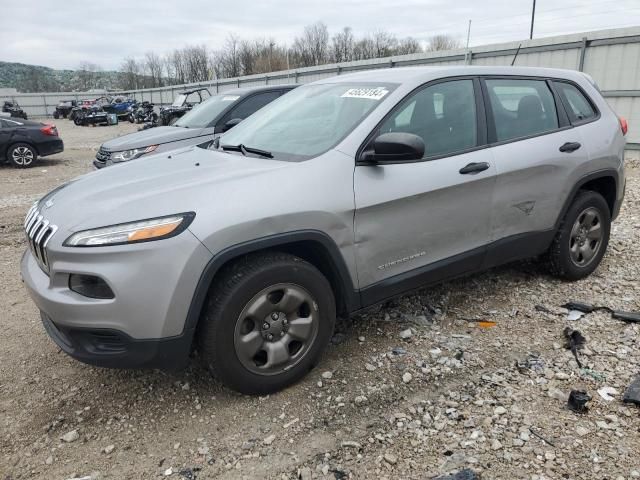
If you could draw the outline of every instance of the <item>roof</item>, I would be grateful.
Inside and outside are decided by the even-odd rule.
[[[422,83],[432,80],[451,76],[472,75],[509,75],[553,77],[574,79],[584,74],[573,70],[531,67],[491,66],[455,66],[448,65],[444,66],[424,66],[377,69],[345,74],[320,80],[314,83],[363,82],[408,83]]]
[[[211,96],[222,95],[231,95],[229,94],[244,96],[244,95],[261,91],[266,91],[286,89],[292,89],[301,86],[298,84],[272,84],[268,85],[263,85],[248,87],[234,88],[226,90],[221,91],[217,93],[213,92]]]

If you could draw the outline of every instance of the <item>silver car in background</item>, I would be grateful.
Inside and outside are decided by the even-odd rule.
[[[208,149],[193,147],[89,174],[49,193],[32,207],[24,223],[30,247],[22,259],[22,277],[41,313],[45,329],[60,348],[79,361],[110,367],[176,367],[185,364],[193,347],[211,373],[231,388],[250,394],[270,393],[296,382],[317,364],[331,337],[337,315],[346,315],[410,290],[519,259],[539,257],[554,275],[567,280],[583,279],[597,268],[607,248],[612,220],[618,215],[625,187],[623,159],[626,126],[609,107],[590,78],[579,72],[540,68],[470,67],[399,68],[343,75],[302,86],[270,104],[227,133]]]
[[[154,153],[158,153],[208,142],[230,129],[255,112],[280,96],[296,87],[296,85],[272,85],[268,86],[240,88],[214,95],[192,109],[170,126],[161,126],[143,130],[110,140],[100,146],[93,164],[98,169],[136,159]]]

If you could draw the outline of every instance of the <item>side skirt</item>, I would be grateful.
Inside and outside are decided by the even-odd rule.
[[[448,280],[484,270],[511,262],[538,256],[547,250],[555,234],[555,230],[540,231],[515,235],[469,251],[383,280],[360,290],[360,294],[362,309],[417,289],[427,287]]]

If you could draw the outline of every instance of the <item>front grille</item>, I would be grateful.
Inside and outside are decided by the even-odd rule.
[[[108,151],[101,147],[100,148],[96,154],[96,159],[100,162],[105,163],[109,160],[111,156],[111,152]]]
[[[35,203],[29,211],[25,219],[24,226],[25,231],[30,250],[43,270],[48,273],[49,269],[49,264],[46,247],[58,228],[43,217]]]

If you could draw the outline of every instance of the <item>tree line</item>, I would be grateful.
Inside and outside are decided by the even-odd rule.
[[[445,34],[431,37],[425,49],[414,37],[400,38],[381,29],[358,38],[348,26],[331,36],[325,23],[319,22],[304,27],[302,34],[296,37],[291,45],[280,44],[272,39],[243,39],[233,34],[228,35],[222,47],[217,50],[211,50],[204,45],[178,48],[162,56],[154,52],[147,52],[143,58],[126,57],[121,66],[121,88],[127,90],[158,87],[256,74],[261,74],[289,69],[415,53],[426,51],[446,50],[460,47],[458,40]]]

